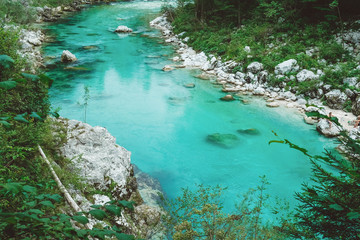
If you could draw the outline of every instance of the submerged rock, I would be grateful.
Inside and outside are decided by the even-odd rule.
[[[163,67],[162,70],[165,71],[171,71],[175,68],[170,67],[172,66],[167,65]]]
[[[236,99],[231,95],[227,95],[221,98],[220,99],[220,100],[225,101],[233,101]]]
[[[207,73],[203,73],[198,75],[197,75],[194,77],[204,80],[210,80],[211,79],[210,75],[206,74]]]
[[[236,131],[241,134],[252,135],[259,135],[260,133],[261,132],[257,129],[253,128],[248,128],[250,129],[240,129]]]
[[[77,60],[76,56],[69,51],[68,50],[64,50],[61,56],[61,62],[73,62],[77,61]]]
[[[79,66],[67,66],[69,67],[65,67],[64,70],[79,71],[90,71],[91,69],[85,67]]]
[[[195,88],[195,84],[193,83],[187,83],[189,84],[184,84],[184,87],[189,88]]]
[[[128,26],[121,25],[117,27],[115,31],[117,33],[130,33],[134,31],[132,29],[127,27]]]
[[[90,45],[88,46],[83,46],[82,48],[85,50],[99,50],[99,47],[95,45]]]
[[[207,141],[216,145],[226,148],[232,148],[238,145],[239,143],[239,139],[236,135],[232,134],[225,134],[215,133],[207,136]]]

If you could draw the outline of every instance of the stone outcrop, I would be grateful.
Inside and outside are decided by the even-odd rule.
[[[254,74],[258,73],[263,70],[263,64],[258,62],[254,62],[250,63],[247,67],[247,71],[248,71]]]
[[[339,136],[341,129],[341,128],[334,123],[331,123],[331,125],[327,119],[320,119],[316,127],[317,131],[324,135],[324,136],[329,137],[335,137]]]
[[[61,149],[62,155],[72,160],[80,171],[79,174],[87,181],[101,190],[108,190],[112,182],[116,183],[119,189],[118,196],[120,198],[128,193],[126,189],[126,185],[128,180],[131,175],[132,167],[130,163],[130,152],[116,144],[116,140],[104,127],[92,127],[88,124],[74,120],[69,120],[66,122],[68,131],[67,142]]]
[[[124,148],[116,144],[116,139],[103,127],[93,127],[88,124],[74,120],[67,120],[61,118],[57,120],[62,123],[67,128],[67,142],[60,149],[60,153],[65,157],[70,159],[73,163],[71,171],[79,175],[86,183],[91,185],[101,191],[111,193],[112,199],[120,200],[135,201],[135,210],[130,214],[124,212],[121,217],[114,220],[128,232],[134,234],[140,235],[147,239],[161,232],[159,224],[162,212],[158,204],[162,190],[158,182],[136,168],[136,174],[139,178],[139,185],[135,175],[133,165],[131,165],[130,158],[131,153]],[[107,195],[98,194],[92,195],[90,200],[82,194],[82,189],[69,189],[75,200],[83,210],[90,210],[91,204],[103,204],[111,200]],[[105,225],[107,223],[90,220],[92,225],[98,223]],[[139,192],[144,194],[144,199],[140,196]]]
[[[77,60],[76,56],[69,51],[68,50],[64,50],[61,56],[61,62],[67,63],[72,62],[78,61]]]
[[[299,66],[297,65],[297,61],[294,59],[290,59],[288,60],[283,62],[279,64],[275,67],[275,74],[281,74],[283,75],[292,72],[297,72],[299,70]]]
[[[337,89],[335,89],[325,94],[326,99],[329,106],[330,107],[334,109],[342,109],[342,108],[344,104],[348,99],[347,95],[339,90]]]
[[[314,72],[304,69],[303,70],[299,72],[296,76],[298,82],[310,81],[311,80],[317,79],[319,78]]]

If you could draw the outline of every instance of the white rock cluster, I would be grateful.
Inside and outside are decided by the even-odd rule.
[[[126,186],[127,180],[130,175],[132,168],[130,161],[130,157],[131,153],[122,147],[116,144],[116,140],[105,128],[97,126],[92,128],[89,124],[74,120],[69,120],[65,123],[68,125],[67,131],[68,137],[67,142],[60,150],[63,156],[72,160],[79,171],[80,176],[84,178],[88,182],[96,186],[100,189],[108,189],[108,185],[114,182],[119,186],[123,188],[122,194],[126,194]]]
[[[173,58],[174,62],[182,64],[177,66],[196,68],[203,70],[203,73],[198,76],[202,79],[216,79],[216,83],[223,86],[222,92],[228,92],[248,94],[262,96],[268,99],[267,107],[277,107],[281,105],[293,108],[298,108],[301,112],[316,111],[327,114],[321,110],[324,106],[320,100],[324,96],[332,108],[341,109],[346,101],[352,98],[353,104],[352,109],[355,114],[360,114],[360,96],[356,97],[356,93],[349,89],[344,92],[332,90],[330,85],[326,85],[318,79],[325,74],[319,69],[301,69],[299,65],[295,59],[290,59],[275,65],[274,75],[265,70],[263,64],[256,62],[250,63],[247,67],[233,61],[223,62],[220,57],[216,57],[212,55],[207,55],[202,52],[198,53],[186,44],[189,39],[188,37],[184,38],[185,32],[177,35],[173,34],[172,27],[164,14],[150,22],[150,26],[161,30],[166,42],[174,45],[178,48],[177,53],[180,55]],[[287,82],[291,81],[304,82],[318,80],[317,87],[313,92],[307,92],[306,95],[311,100],[305,100],[305,95],[294,95],[298,91],[290,87],[286,91]],[[344,82],[352,86],[360,86],[358,79],[353,78],[351,79],[344,79]],[[280,80],[277,86],[273,87],[268,85],[269,78]],[[360,41],[360,34],[353,34],[347,36],[354,42]],[[320,49],[314,48],[306,50],[305,54],[310,55],[317,54]],[[319,119],[313,119],[305,118],[305,121],[312,124],[316,123]],[[313,104],[319,106],[315,109],[309,109],[305,104]],[[250,47],[246,46],[243,50],[250,54],[251,50]],[[233,71],[236,69],[246,69],[246,72],[237,71]],[[326,64],[326,60],[320,60],[319,64]],[[323,129],[319,126],[318,129]]]
[[[19,38],[19,42],[21,46],[21,50],[18,52],[23,58],[27,59],[29,64],[31,64],[30,69],[34,73],[36,69],[42,65],[43,58],[41,54],[40,48],[45,39],[45,35],[39,30],[35,31],[36,30],[29,30],[23,29],[20,31]]]

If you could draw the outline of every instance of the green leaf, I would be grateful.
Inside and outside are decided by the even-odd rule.
[[[350,220],[357,219],[359,219],[360,217],[360,213],[356,212],[349,212],[347,215]]]
[[[23,117],[27,115],[27,113],[23,113],[23,114],[16,115],[14,118],[14,120],[26,123],[29,123],[29,121]]]
[[[36,81],[40,79],[39,76],[31,74],[25,73],[21,73],[21,75],[27,79],[34,81]]]
[[[56,202],[61,202],[62,201],[62,197],[60,195],[56,194],[51,194],[53,195],[46,196],[46,198],[53,200]]]
[[[95,210],[90,210],[89,213],[90,214],[94,217],[99,220],[103,220],[107,215],[105,211],[98,209],[93,209]]]
[[[4,68],[6,69],[11,67],[12,65],[13,67],[14,61],[10,56],[6,55],[0,55],[0,65]]]
[[[11,124],[10,123],[6,121],[0,120],[0,124],[2,124],[5,128],[9,128],[13,125]]]
[[[37,191],[38,190],[34,187],[27,185],[26,184],[23,188],[23,190],[30,193],[34,193],[34,195]]]
[[[90,207],[97,209],[101,208],[103,206],[101,205],[91,205]]]
[[[122,233],[114,233],[114,234],[118,240],[135,240],[135,237],[134,236]]]
[[[43,121],[43,117],[42,119],[38,114],[39,113],[33,112],[28,116],[35,118],[33,119],[36,119],[42,121]]]
[[[115,215],[116,216],[120,216],[121,214],[121,208],[117,206],[113,205],[106,205],[104,206],[107,211]]]
[[[283,145],[284,141],[278,140],[272,140],[268,142],[269,146],[271,143],[282,143]]]
[[[122,201],[118,201],[118,203],[122,206],[127,208],[131,210],[134,210],[134,206],[133,206],[135,202],[131,201],[127,201],[123,200]]]
[[[81,239],[85,238],[88,234],[88,230],[84,229],[81,229],[76,231],[78,237],[82,238]]]
[[[52,203],[51,201],[43,201],[38,204],[48,207],[55,208],[55,207]]]
[[[329,207],[338,211],[340,211],[344,210],[344,208],[337,204],[333,204],[329,205]]]
[[[89,221],[86,217],[82,216],[73,216],[72,219],[82,224],[86,224],[90,222]]]
[[[19,193],[22,188],[22,185],[24,184],[17,182],[13,182],[15,183],[7,183],[3,185],[2,185],[6,190],[15,194]]]
[[[36,201],[33,201],[25,203],[26,205],[32,208],[36,206],[37,202]]]
[[[58,112],[56,111],[54,112],[49,112],[49,114],[56,118],[59,118],[60,116]]]
[[[40,74],[39,77],[41,82],[48,88],[50,88],[51,87],[54,80],[51,78],[43,74]]]
[[[4,82],[0,82],[0,88],[7,90],[10,90],[16,87],[17,86],[17,82],[15,81],[2,81]]]
[[[27,212],[30,213],[32,213],[40,215],[44,215],[45,213],[38,209],[31,209]]]

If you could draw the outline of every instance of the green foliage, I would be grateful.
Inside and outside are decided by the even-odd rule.
[[[168,237],[175,240],[184,239],[285,239],[287,235],[283,232],[291,225],[284,222],[280,229],[270,225],[263,225],[261,217],[266,205],[266,201],[268,197],[265,193],[266,186],[268,183],[264,177],[262,177],[260,186],[255,189],[251,189],[237,206],[235,212],[227,213],[223,211],[223,194],[226,189],[219,186],[214,187],[210,187],[199,185],[195,191],[188,189],[183,189],[182,195],[174,200],[165,202],[165,207],[167,214],[163,220]]]
[[[298,223],[296,237],[304,237],[304,233],[308,234],[306,239],[318,237],[329,239],[338,239],[340,235],[344,239],[359,239],[360,235],[360,194],[359,196],[360,176],[359,170],[360,164],[359,160],[360,148],[360,143],[352,139],[343,131],[340,139],[343,150],[343,156],[338,155],[326,150],[323,155],[312,155],[306,150],[286,140],[275,141],[279,143],[287,143],[291,147],[300,151],[310,158],[313,166],[313,184],[304,184],[301,192],[297,193],[296,196],[301,203],[297,210]],[[323,114],[321,117],[327,118]]]
[[[56,214],[54,210],[56,206],[60,204],[63,200],[61,196],[57,194],[49,194],[39,193],[42,189],[28,185],[22,182],[13,182],[9,181],[4,184],[0,184],[0,203],[5,199],[14,198],[21,202],[21,207],[16,207],[15,211],[7,212],[0,204],[0,239],[7,239],[89,239],[89,236],[104,240],[108,237],[113,237],[124,240],[135,240],[134,236],[121,233],[121,229],[117,227],[106,227],[102,229],[92,228],[94,229],[84,229],[84,225],[90,222],[87,216],[92,216],[99,220],[105,220],[110,221],[115,217],[121,216],[121,212],[126,208],[125,204],[116,201],[112,201],[102,206],[97,206],[97,208],[84,213],[77,213],[73,216],[62,214]],[[75,229],[71,221],[72,219],[80,224]]]
[[[348,52],[339,44],[335,42],[330,42],[332,43],[322,43],[320,46],[320,57],[325,59],[326,60],[331,63],[335,63],[340,61],[344,59],[344,58],[348,58]]]

